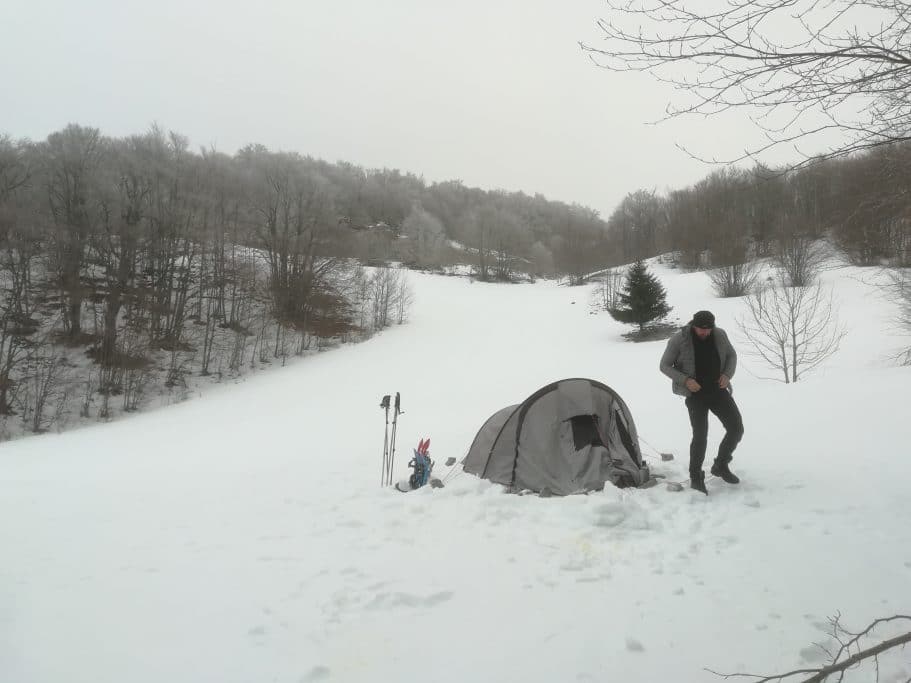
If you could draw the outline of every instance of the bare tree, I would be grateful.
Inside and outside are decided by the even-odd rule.
[[[366,285],[354,284],[365,298],[360,303],[362,311],[366,310],[367,316],[360,312],[361,328],[367,333],[381,330],[395,323],[400,324],[405,322],[414,297],[405,269],[378,268],[367,278]]]
[[[97,388],[97,377],[95,373],[90,370],[88,375],[82,382],[82,391],[80,395],[80,403],[79,416],[82,418],[87,418],[91,416],[91,407],[94,402],[94,398]]]
[[[107,148],[98,129],[70,125],[61,131],[51,134],[44,145],[45,179],[50,209],[55,227],[55,255],[59,284],[66,300],[66,315],[64,321],[71,340],[78,340],[81,334],[82,305],[87,292],[82,280],[89,239],[95,228],[98,217],[98,172]]]
[[[139,153],[142,147],[141,138],[134,137],[122,143],[113,145],[115,164],[111,179],[111,186],[116,188],[115,196],[103,199],[99,231],[94,242],[92,252],[95,263],[102,272],[104,303],[102,339],[97,358],[103,365],[114,362],[121,313],[124,303],[134,288],[149,192],[149,180],[145,173]]]
[[[707,226],[702,219],[702,207],[703,201],[700,190],[693,188],[680,189],[670,193],[667,203],[669,242],[671,249],[676,252],[676,258],[682,267],[692,270],[698,269],[704,265],[704,256],[708,249],[710,242]]]
[[[605,310],[610,310],[616,308],[619,304],[619,296],[624,282],[625,274],[623,269],[615,267],[616,268],[609,268],[602,273],[596,288],[592,292],[593,303],[598,309]]]
[[[530,265],[529,267],[532,278],[539,277],[546,277],[554,274],[554,260],[552,252],[546,245],[539,241],[534,243],[530,250]]]
[[[905,329],[911,331],[911,289],[906,289],[903,294],[903,299],[902,304],[903,310],[902,315],[902,319]],[[911,345],[901,352],[899,358],[903,365],[911,365]]]
[[[598,23],[606,41],[596,46],[581,44],[596,63],[611,70],[646,72],[686,93],[687,102],[668,109],[669,117],[687,114],[712,115],[742,107],[758,112],[757,122],[769,138],[733,161],[749,158],[776,146],[835,130],[846,140],[817,155],[805,156],[806,163],[823,158],[845,155],[855,151],[911,139],[911,15],[907,2],[891,0],[827,0],[732,0],[705,5],[681,0],[608,0],[609,15]]]
[[[907,334],[911,334],[911,268],[892,268],[887,273],[887,280],[882,286],[886,297],[897,304],[896,320],[897,326]],[[897,354],[897,360],[904,365],[911,365],[911,345]]]
[[[202,330],[202,341],[200,374],[207,377],[210,373],[210,367],[215,351],[216,344],[217,320],[215,309],[217,305],[217,299],[213,296],[206,296],[206,308],[204,318],[200,318],[198,321]]]
[[[739,297],[747,295],[755,286],[758,274],[757,262],[752,260],[746,260],[742,262],[720,267],[709,272],[709,277],[715,292],[721,298]]]
[[[714,171],[690,188],[671,193],[667,203],[668,236],[667,240],[671,249],[680,252],[681,260],[685,268],[696,269],[711,266],[716,268],[743,263],[746,259],[749,246],[752,219],[756,213],[750,190],[750,177],[748,173],[729,168],[722,168]]]
[[[233,333],[233,343],[231,346],[231,355],[229,359],[228,367],[232,372],[237,373],[241,371],[246,352],[248,341],[252,334],[244,329],[235,329]]]
[[[129,412],[138,410],[150,382],[150,364],[147,356],[148,350],[148,340],[144,326],[138,320],[129,319],[121,335],[118,353],[118,370],[117,385],[122,395],[122,410]]]
[[[20,239],[5,233],[0,254],[0,271],[5,281],[0,289],[0,415],[10,414],[17,384],[16,375],[18,367],[25,362],[36,342],[32,339],[41,324],[33,317],[38,307],[33,290],[33,264],[39,253],[38,242],[33,239]]]
[[[843,175],[851,175],[846,179],[844,190],[831,197],[829,202],[837,219],[834,223],[834,238],[854,264],[865,266],[888,264],[898,266],[911,264],[911,168],[911,143],[878,149],[841,164]]]
[[[151,300],[146,304],[149,315],[149,332],[153,346],[168,350],[179,344],[187,318],[192,281],[201,247],[195,234],[202,211],[194,192],[197,176],[194,157],[188,150],[188,140],[176,133],[167,134],[154,126],[142,139],[151,188],[147,198],[147,214],[149,233],[141,264],[144,277],[144,289]]]
[[[0,134],[0,206],[16,190],[28,183],[31,176],[31,170],[24,154],[23,145],[13,143],[8,135]]]
[[[396,272],[390,268],[379,268],[372,275],[370,279],[370,300],[372,307],[371,329],[377,331],[389,326],[390,315],[393,310],[396,290]]]
[[[780,371],[784,383],[797,382],[804,374],[814,369],[837,351],[847,330],[838,321],[833,295],[826,295],[819,283],[810,287],[789,287],[779,282],[756,291],[746,299],[748,315],[737,319],[756,354],[774,369]]]
[[[414,301],[414,295],[406,273],[400,271],[397,284],[397,291],[395,296],[396,324],[404,324],[407,320],[410,309]]]
[[[251,210],[256,229],[256,237],[266,254],[269,268],[269,291],[272,298],[274,316],[282,323],[305,329],[312,311],[314,297],[325,291],[326,281],[339,266],[339,260],[326,255],[326,234],[332,221],[333,203],[327,179],[307,167],[298,155],[250,149],[245,156],[251,177]]]
[[[495,279],[502,282],[511,281],[521,259],[519,255],[528,251],[528,233],[518,218],[514,215],[502,210],[492,236],[495,258]]]
[[[782,208],[786,203],[787,186],[783,175],[779,171],[762,164],[756,164],[750,172],[746,192],[747,208],[745,218],[748,238],[756,257],[763,258],[770,254],[775,238]]]
[[[607,222],[608,230],[619,237],[624,261],[628,262],[650,257],[659,252],[659,236],[664,230],[666,222],[666,213],[663,200],[652,190],[638,190],[626,195],[611,215]]]
[[[610,262],[607,226],[594,211],[578,205],[573,205],[559,215],[559,221],[554,227],[554,235],[550,245],[554,258],[554,263],[560,271],[567,274],[571,285],[582,285],[587,275],[602,268]]]
[[[473,242],[477,249],[477,255],[476,276],[483,281],[491,280],[491,272],[494,267],[494,232],[497,226],[499,217],[495,207],[489,206],[477,211],[469,211],[465,217]]]
[[[445,233],[442,221],[419,205],[414,205],[402,225],[402,232],[409,237],[409,248],[406,257],[407,261],[421,268],[425,268],[438,266]]]
[[[822,244],[806,235],[795,232],[787,232],[780,235],[777,245],[775,256],[775,262],[782,279],[789,285],[795,287],[806,287],[815,281],[819,274],[826,256]]]
[[[39,295],[34,280],[35,265],[40,262],[43,250],[40,232],[30,225],[30,202],[34,203],[35,198],[28,168],[21,146],[13,146],[6,138],[0,137],[0,415],[11,414],[17,385],[17,371],[34,343],[32,339],[41,323],[34,317],[39,308]]]
[[[758,266],[751,252],[749,237],[743,229],[737,230],[741,223],[742,213],[749,205],[743,201],[749,194],[740,182],[739,192],[721,192],[725,198],[720,207],[722,219],[713,231],[714,237],[710,253],[711,264],[714,269],[709,272],[709,278],[717,295],[723,298],[744,296],[754,287],[758,271]]]
[[[66,368],[62,358],[50,344],[42,344],[31,349],[27,357],[23,379],[25,386],[23,401],[22,418],[33,433],[43,432],[58,419],[67,397],[64,379]],[[49,405],[55,398],[57,402],[57,410],[51,415],[46,414]]]

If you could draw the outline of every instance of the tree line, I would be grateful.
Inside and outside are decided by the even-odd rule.
[[[620,264],[663,253],[675,252],[684,268],[721,268],[744,263],[755,258],[778,257],[799,259],[808,242],[826,237],[855,265],[905,267],[911,265],[911,143],[898,143],[797,169],[775,169],[760,164],[750,168],[722,167],[691,186],[661,194],[644,188],[627,194],[608,219],[611,253],[616,255]]]
[[[668,311],[660,282],[645,269],[644,258],[666,253],[681,268],[706,270],[717,297],[744,297],[747,313],[737,321],[756,355],[775,372],[772,376],[790,384],[835,353],[845,333],[833,292],[825,291],[818,277],[828,257],[836,256],[858,266],[875,266],[882,293],[896,304],[896,325],[910,332],[911,292],[907,278],[911,268],[911,142],[897,142],[795,168],[774,169],[760,165],[747,170],[724,166],[691,186],[662,195],[642,189],[626,196],[608,220],[612,253],[619,254],[618,263],[634,262],[626,275],[614,267],[604,271],[594,295],[598,304],[622,322],[636,322],[640,328],[634,339],[648,339],[667,331],[660,323]],[[911,350],[904,348],[896,359],[908,364]]]
[[[161,379],[168,387],[181,386],[187,374],[237,373],[243,365],[272,362],[328,342],[362,336],[406,318],[410,295],[405,275],[390,263],[440,271],[458,264],[468,264],[476,278],[501,281],[566,274],[578,280],[601,264],[608,230],[595,211],[520,193],[476,190],[456,181],[429,184],[416,175],[388,169],[368,169],[250,145],[231,155],[209,149],[193,150],[184,136],[158,128],[121,138],[105,136],[98,129],[72,124],[37,142],[0,136],[0,415],[20,415],[35,432],[45,428],[80,394],[82,415],[109,416],[115,396],[126,411],[138,407],[154,373],[154,358],[167,357]],[[83,369],[82,353],[92,359],[91,371]]]
[[[491,281],[566,275],[575,284],[601,268],[669,252],[685,267],[712,268],[723,296],[747,292],[752,259],[771,255],[787,266],[790,284],[809,284],[818,255],[811,246],[827,235],[857,264],[908,265],[911,146],[895,144],[799,169],[721,168],[690,187],[661,194],[645,189],[628,194],[605,222],[593,210],[532,195],[469,188],[457,180],[428,184],[420,176],[389,169],[373,170],[250,145],[231,155],[208,149],[193,151],[183,136],[154,127],[145,133],[119,138],[106,137],[96,128],[70,125],[37,143],[0,136],[0,414],[20,414],[36,430],[46,427],[55,403],[72,399],[73,353],[86,352],[95,364],[91,376],[77,379],[84,414],[109,414],[111,396],[122,396],[123,409],[137,408],[149,380],[151,355],[168,355],[164,383],[179,387],[187,373],[219,374],[301,353],[330,339],[349,340],[405,318],[409,295],[405,276],[385,267],[391,263],[439,271],[467,263],[475,277]]]

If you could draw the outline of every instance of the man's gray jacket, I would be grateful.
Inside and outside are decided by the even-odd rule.
[[[695,376],[695,353],[691,331],[691,325],[687,324],[683,327],[668,340],[667,346],[660,362],[660,371],[672,379],[672,389],[675,394],[687,397],[691,395],[685,384],[687,379]],[[715,327],[712,333],[719,356],[721,373],[732,379],[735,372],[737,361],[737,354],[723,329]]]

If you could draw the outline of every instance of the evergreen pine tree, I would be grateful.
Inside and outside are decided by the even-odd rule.
[[[647,323],[663,318],[670,312],[671,308],[666,301],[666,291],[656,276],[649,272],[644,262],[638,261],[629,268],[618,299],[618,305],[608,311],[614,319],[624,323],[638,324],[641,332]]]

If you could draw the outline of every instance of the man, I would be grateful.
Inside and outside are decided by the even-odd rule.
[[[743,435],[742,417],[733,398],[730,381],[735,372],[737,356],[724,330],[715,327],[715,318],[711,312],[703,310],[696,313],[691,321],[670,338],[660,362],[660,371],[671,378],[674,393],[685,397],[692,429],[689,466],[691,488],[707,495],[703,466],[707,444],[709,410],[720,420],[726,431],[710,472],[730,484],[739,484],[739,478],[731,472],[729,465],[736,447]]]

